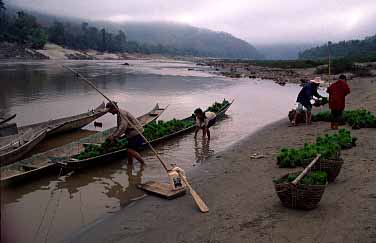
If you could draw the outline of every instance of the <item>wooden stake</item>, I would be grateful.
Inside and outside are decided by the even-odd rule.
[[[321,156],[321,154],[318,154],[312,162],[304,169],[302,173],[301,172],[297,178],[295,178],[295,179],[292,183],[292,184],[297,185],[297,184],[307,173],[314,164],[318,161]]]

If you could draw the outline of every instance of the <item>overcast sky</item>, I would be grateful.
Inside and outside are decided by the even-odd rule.
[[[284,43],[304,43],[321,42],[359,38],[376,34],[376,0],[178,0],[174,1],[170,0],[9,0],[4,0],[18,6],[52,14],[79,17],[95,20],[128,21],[173,21],[186,23],[195,26],[207,28],[218,31],[228,32],[253,44]]]

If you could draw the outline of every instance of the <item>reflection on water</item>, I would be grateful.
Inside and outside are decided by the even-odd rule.
[[[123,66],[117,61],[64,62],[90,77],[108,96],[119,102],[120,107],[127,109],[136,116],[146,113],[158,102],[163,106],[170,105],[160,119],[167,120],[175,117],[180,119],[191,115],[193,110],[199,106],[204,109],[215,101],[220,101],[224,98],[235,100],[224,119],[216,123],[211,129],[211,140],[203,139],[200,134],[196,141],[191,133],[159,144],[155,148],[167,163],[174,163],[187,171],[194,166],[199,167],[208,157],[230,145],[266,124],[286,116],[287,111],[294,103],[299,87],[288,84],[284,87],[265,81],[246,79],[229,79],[198,71],[187,71],[188,67],[195,67],[193,63],[147,60],[149,61],[129,61],[131,66]],[[42,178],[2,192],[1,203],[1,231],[2,243],[6,234],[14,242],[27,242],[35,236],[39,222],[43,222],[36,242],[43,242],[49,229],[48,242],[60,241],[85,225],[120,209],[133,199],[145,194],[136,187],[138,183],[153,180],[165,181],[169,180],[160,164],[149,149],[141,152],[146,162],[145,167],[139,164],[127,165],[126,159],[115,161],[103,161],[102,165],[82,171],[78,171],[60,178],[56,175]],[[63,62],[50,61],[29,63],[0,63],[0,81],[6,88],[0,90],[0,109],[2,113],[17,113],[17,124],[23,125],[81,113],[96,106],[104,100],[99,95],[60,66]],[[40,151],[75,139],[91,130],[100,130],[91,124],[83,131],[51,139],[36,149]],[[103,129],[115,126],[116,120],[114,116],[108,114],[97,120],[103,123]],[[42,218],[47,207],[45,219]],[[22,234],[18,233],[21,228]]]
[[[195,139],[195,143],[194,147],[196,159],[196,163],[201,163],[209,157],[214,154],[215,150],[214,149],[210,149],[210,140],[209,140],[206,138],[202,138],[200,142],[198,139]]]

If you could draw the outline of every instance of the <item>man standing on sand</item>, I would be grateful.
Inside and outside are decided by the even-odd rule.
[[[346,80],[346,76],[344,75],[339,75],[339,80],[329,86],[327,90],[327,93],[329,93],[329,107],[331,110],[331,114],[332,118],[331,123],[331,129],[338,129],[338,125],[342,122],[342,116],[345,106],[345,98],[350,92],[350,88],[347,83]]]
[[[119,109],[115,108],[116,104],[115,102],[110,102],[106,104],[106,108],[109,108],[108,112],[114,115],[117,115],[117,127],[115,131],[107,139],[112,142],[117,139],[124,135],[128,138],[128,151],[127,149],[128,164],[133,163],[133,158],[136,158],[140,163],[144,163],[144,161],[140,155],[135,149],[142,144],[144,140],[140,134],[135,129],[142,133],[144,129],[137,119],[126,110]],[[123,115],[127,120],[122,119]],[[120,114],[121,111],[121,116]]]
[[[203,112],[201,108],[197,108],[194,112],[194,113],[196,117],[196,128],[194,138],[198,137],[197,136],[198,131],[201,129],[203,130],[203,137],[205,138],[206,134],[207,136],[210,141],[210,132],[209,128],[215,124],[216,120],[216,114],[213,112],[208,112],[210,111],[204,112]]]
[[[322,98],[322,97],[318,92],[317,90],[320,84],[324,82],[325,81],[322,81],[320,77],[316,77],[316,78],[312,80],[311,79],[309,83],[305,84],[301,91],[299,92],[296,103],[298,104],[294,118],[292,121],[292,125],[295,126],[297,125],[296,121],[299,114],[305,111],[306,111],[306,122],[307,124],[311,124],[311,112],[312,108],[311,99],[314,97],[318,98]]]

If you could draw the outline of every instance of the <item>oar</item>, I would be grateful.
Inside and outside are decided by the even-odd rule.
[[[120,115],[122,119],[128,122],[144,140],[157,158],[159,160],[166,171],[167,172],[171,171],[172,168],[168,168],[167,164],[166,164],[158,154],[156,150],[153,147],[148,140],[137,127],[136,127],[122,114],[117,106],[102,92],[90,81],[78,72],[67,66],[63,65],[63,67],[69,70],[74,73],[80,78],[88,84],[99,93],[114,106]],[[203,212],[208,212],[208,208],[200,197],[192,188],[187,181],[186,178],[183,178],[187,185],[190,190],[190,192],[200,210]],[[203,204],[204,206],[205,204],[206,210],[201,210]]]

